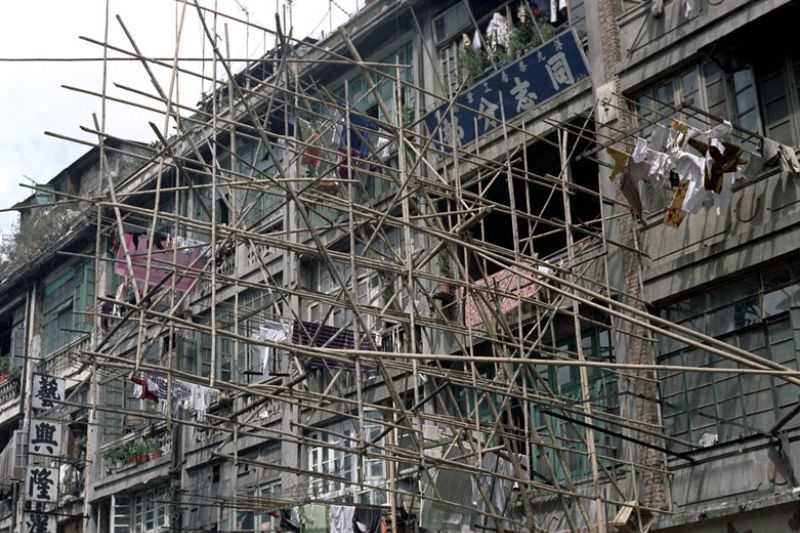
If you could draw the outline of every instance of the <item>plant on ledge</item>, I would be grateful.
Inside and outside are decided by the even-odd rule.
[[[15,379],[19,377],[20,373],[20,367],[12,366],[11,362],[11,358],[10,354],[5,356],[0,357],[0,384],[4,383],[7,381]]]
[[[489,68],[490,63],[487,57],[484,53],[482,49],[475,49],[471,47],[462,47],[458,53],[458,67],[461,78],[469,84],[481,77],[485,71]]]
[[[111,464],[109,469],[117,469],[122,467],[126,464],[139,464],[154,460],[162,457],[162,451],[158,445],[157,441],[150,439],[143,439],[145,440],[131,441],[114,446],[105,451],[103,454],[104,459]]]

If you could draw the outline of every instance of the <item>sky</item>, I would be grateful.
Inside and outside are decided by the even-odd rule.
[[[8,208],[30,195],[32,190],[19,184],[45,183],[91,147],[48,136],[45,131],[94,142],[97,137],[81,130],[80,126],[92,128],[92,113],[101,118],[101,98],[65,88],[65,85],[92,92],[102,92],[103,62],[7,61],[14,58],[103,58],[103,46],[86,41],[83,37],[103,42],[106,0],[28,0],[20,2],[3,1],[3,15],[0,19],[0,111],[3,126],[0,130],[0,209]],[[241,19],[248,19],[254,25],[275,30],[275,14],[286,11],[294,37],[319,37],[342,24],[364,4],[364,0],[200,0],[201,5]],[[109,0],[109,44],[127,50],[133,49],[116,16],[121,18],[144,56],[173,58],[176,50],[176,32],[184,4],[174,0]],[[235,58],[256,58],[274,46],[275,37],[256,27],[217,17],[218,46]],[[115,136],[148,142],[156,138],[149,126],[150,120],[163,129],[163,115],[120,103],[109,102],[106,109],[106,131]],[[107,72],[107,95],[158,107],[160,103],[137,95],[115,84],[153,93],[153,87],[142,64],[137,61],[109,61]],[[204,37],[194,2],[186,3],[178,55],[183,58],[211,57],[208,41]],[[188,74],[180,74],[175,85],[179,102],[193,107],[209,85]],[[0,235],[12,233],[18,214],[0,211]],[[156,77],[166,92],[169,88],[171,69],[154,67]],[[185,61],[180,67],[211,74],[211,63]],[[125,57],[121,53],[109,50],[109,57]],[[213,28],[213,16],[208,15],[207,22]]]

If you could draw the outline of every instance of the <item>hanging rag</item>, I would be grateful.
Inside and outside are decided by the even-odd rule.
[[[689,134],[689,129],[688,124],[678,120],[672,120],[668,133],[668,138],[666,144],[666,149],[668,152],[674,150],[681,150],[683,149]]]
[[[663,16],[664,12],[664,0],[652,0],[651,9],[651,13],[654,18],[659,18]]]
[[[764,160],[764,166],[771,167],[780,165],[783,172],[792,172],[796,174],[800,174],[800,163],[794,149],[770,138],[762,137],[762,155]]]
[[[560,24],[566,21],[567,0],[550,0],[550,22],[553,24]]]
[[[695,138],[688,140],[689,145],[702,154],[706,155],[707,160],[704,172],[704,188],[718,193],[721,191],[723,175],[730,172],[735,172],[738,165],[745,163],[739,159],[743,148],[725,141],[707,144]]]
[[[493,14],[486,31],[489,50],[493,53],[495,53],[499,47],[506,49],[508,48],[510,35],[507,22],[504,16],[498,12]]]
[[[288,338],[287,328],[279,322],[269,320],[265,320],[264,324],[260,328],[258,333],[253,337],[259,340],[267,340],[280,343],[285,342]],[[270,346],[256,345],[255,348],[256,352],[259,356],[259,360],[261,364],[262,374],[264,378],[269,378],[269,357],[271,350]]]
[[[713,194],[713,207],[717,215],[718,216],[727,211],[731,201],[732,193],[732,188],[737,176],[737,172],[731,172],[729,173],[725,173],[722,182],[721,192],[718,194]]]
[[[618,175],[622,174],[626,171],[630,157],[625,153],[613,147],[609,146],[606,150],[607,154],[612,158],[613,166],[609,179],[613,182]]]
[[[135,399],[143,400],[147,400],[158,401],[159,398],[156,393],[148,388],[147,380],[143,378],[132,377],[131,379],[134,384],[134,388],[133,395]]]
[[[688,187],[688,181],[680,181],[677,186],[672,200],[669,206],[667,207],[664,221],[665,225],[678,228],[686,217],[686,213],[682,208]]]
[[[705,134],[708,137],[710,145],[722,153],[724,153],[724,146],[722,142],[729,140],[729,137],[733,130],[732,125],[729,121],[725,120],[723,122],[706,131]]]
[[[670,165],[669,164],[670,160],[669,156],[665,153],[654,150],[648,147],[648,141],[642,138],[637,137],[636,144],[633,152],[630,158],[636,163],[648,163],[647,172],[639,178],[658,184],[663,183],[669,178]]]
[[[479,30],[475,29],[472,40],[471,44],[471,48],[474,50],[478,50],[482,49],[482,43],[481,34]]]
[[[781,158],[782,164],[785,164],[785,169],[791,171],[796,174],[800,174],[800,161],[799,161],[795,151],[792,147],[785,145],[781,145]]]
[[[339,149],[345,153],[349,143],[350,149],[356,151],[359,157],[363,158],[367,156],[375,142],[373,133],[378,131],[379,127],[374,121],[367,117],[350,112],[349,136],[346,124],[342,125],[339,143]]]
[[[688,182],[684,200],[681,208],[686,212],[695,213],[702,204],[705,197],[703,187],[706,164],[706,158],[692,154],[681,150],[677,150],[672,153],[672,161],[676,171],[682,181]]]
[[[620,189],[626,199],[631,210],[642,223],[645,223],[642,201],[640,196],[637,177],[647,173],[649,169],[649,164],[642,162],[638,163],[631,161],[628,166],[628,168],[623,175],[620,184]]]
[[[330,510],[330,533],[353,533],[353,518],[356,507],[348,506],[331,505]]]
[[[298,506],[293,508],[281,510],[280,524],[279,525],[282,531],[293,532],[299,533],[301,530]]]

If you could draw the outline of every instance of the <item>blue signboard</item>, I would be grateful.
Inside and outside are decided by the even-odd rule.
[[[588,67],[578,40],[573,31],[565,31],[524,56],[483,79],[457,97],[451,111],[446,103],[424,117],[429,133],[447,149],[453,144],[453,134],[458,148],[499,127],[502,119],[500,100],[506,120],[509,121],[570,88],[589,75]]]

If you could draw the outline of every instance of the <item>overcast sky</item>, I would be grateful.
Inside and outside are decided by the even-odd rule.
[[[7,58],[41,58],[102,57],[103,48],[79,38],[103,39],[106,0],[27,0],[19,2],[3,1],[3,15],[0,20],[0,115],[3,125],[0,132],[0,208],[10,207],[33,192],[18,185],[30,179],[40,183],[46,182],[86,151],[89,147],[43,135],[45,131],[93,141],[93,136],[80,130],[81,126],[92,127],[92,112],[100,116],[100,98],[62,88],[67,85],[88,91],[101,92],[103,62],[8,62]],[[177,23],[183,4],[172,0],[110,0],[109,44],[128,50],[133,49],[115,17],[119,15],[144,55],[151,57],[174,57]],[[320,36],[346,21],[345,10],[351,14],[364,4],[363,0],[216,0],[219,11],[270,29],[275,29],[275,11],[282,13],[291,4],[293,37]],[[149,142],[156,138],[147,121],[163,126],[163,116],[127,105],[108,103],[106,130],[116,136]],[[230,56],[237,58],[255,58],[274,46],[274,37],[258,29],[218,17],[217,31],[223,51],[227,47],[224,23],[228,22]],[[160,103],[140,97],[113,85],[117,83],[152,93],[153,88],[141,63],[133,61],[108,62],[108,94],[158,107]],[[211,55],[202,31],[194,3],[190,2],[186,8],[179,53],[183,58],[198,58]],[[198,101],[201,91],[210,88],[188,74],[180,74],[177,87],[181,103],[192,106]],[[0,233],[8,233],[17,217],[16,212],[0,213]],[[156,74],[165,91],[169,88],[170,70],[159,68]],[[204,64],[200,62],[184,62],[182,67],[201,72]],[[214,0],[201,0],[201,5],[213,7]],[[211,62],[205,64],[205,73],[210,74]],[[122,57],[121,53],[109,52],[109,57]],[[206,22],[211,26],[214,22],[210,15]]]

